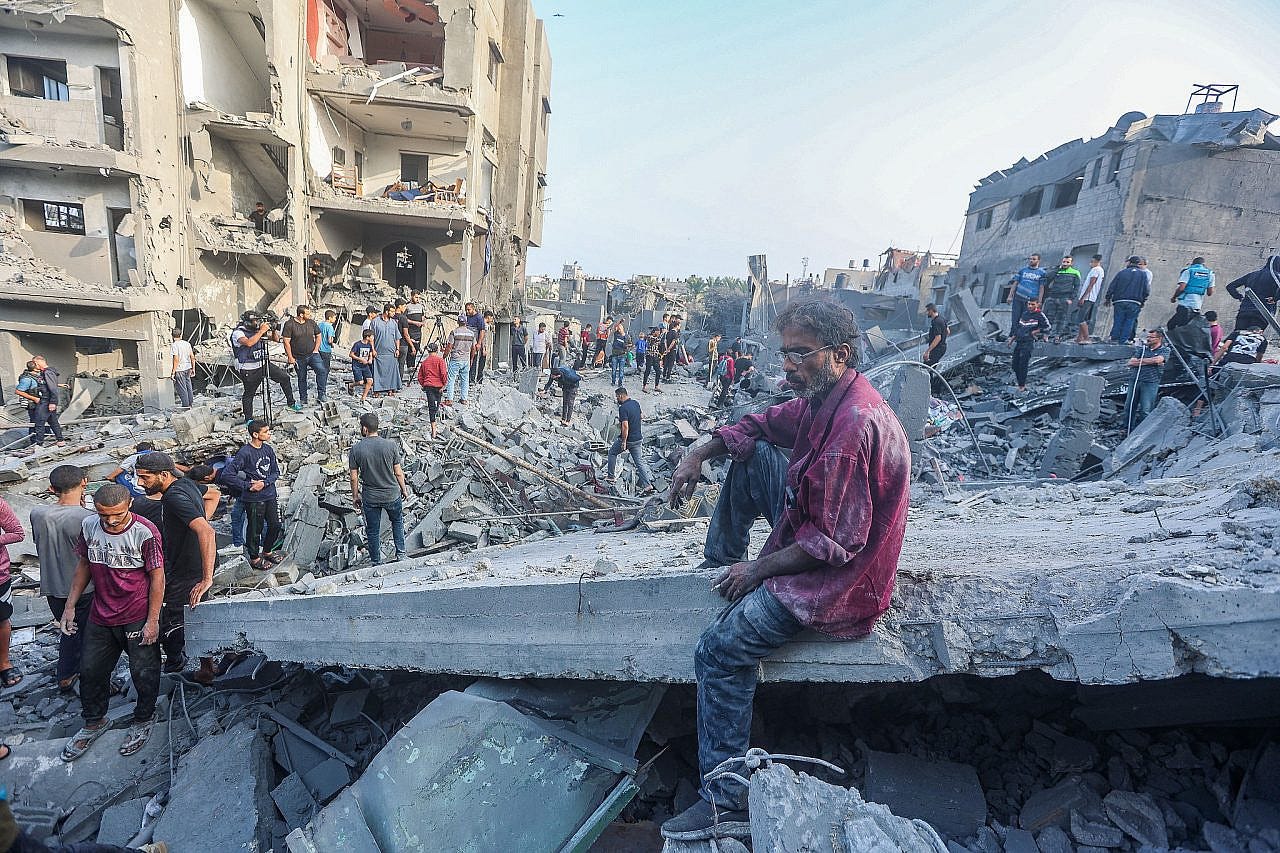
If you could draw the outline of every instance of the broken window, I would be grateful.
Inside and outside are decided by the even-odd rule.
[[[504,61],[501,51],[496,42],[491,40],[489,43],[489,53],[487,77],[492,84],[497,85],[499,67]]]
[[[1066,181],[1061,182],[1055,185],[1052,205],[1052,209],[1056,210],[1075,205],[1084,181],[1084,174],[1083,170]]]
[[[993,209],[989,208],[978,213],[975,230],[982,231],[991,228],[993,219]]]
[[[8,76],[11,93],[16,96],[59,101],[69,101],[67,81],[67,65],[65,61],[8,57]]]
[[[28,226],[35,230],[82,235],[86,234],[82,204],[78,204],[30,200],[23,200],[24,218]]]
[[[1102,162],[1102,158],[1100,157],[1094,161],[1090,184],[1090,188],[1097,187],[1100,178]]]
[[[1110,162],[1108,169],[1108,174],[1107,183],[1113,183],[1118,182],[1118,174],[1120,166],[1122,151],[1116,151],[1111,155]]]
[[[102,107],[104,141],[108,146],[117,150],[123,150],[123,106],[120,70],[112,68],[100,67],[99,72],[101,109]]]
[[[405,182],[413,182],[424,187],[428,181],[428,166],[429,160],[428,155],[401,152],[400,181]]]
[[[1014,217],[1017,220],[1025,219],[1037,215],[1040,211],[1043,199],[1044,187],[1038,187],[1023,195],[1019,200]]]

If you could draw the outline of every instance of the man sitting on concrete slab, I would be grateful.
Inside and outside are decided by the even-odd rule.
[[[81,664],[80,695],[84,725],[66,744],[61,757],[68,762],[81,757],[110,726],[107,717],[111,675],[122,651],[127,655],[137,697],[132,729],[119,750],[121,755],[131,755],[142,749],[151,734],[160,681],[159,618],[165,590],[164,564],[160,532],[151,522],[131,512],[131,497],[126,487],[108,483],[94,492],[95,513],[84,518],[77,548],[79,560],[59,625],[66,636],[85,630]],[[78,625],[74,609],[91,578],[94,586],[94,599],[86,625]]]
[[[838,303],[816,300],[790,304],[777,319],[783,368],[798,397],[717,430],[711,440],[693,449],[673,472],[669,500],[673,506],[693,495],[703,462],[728,454],[733,460],[711,520],[701,568],[725,567],[712,587],[732,603],[703,633],[694,655],[698,695],[699,764],[704,776],[723,761],[744,755],[750,744],[751,716],[759,662],[807,627],[839,640],[865,637],[889,605],[906,526],[911,462],[907,438],[893,411],[856,367],[860,332],[852,313]],[[684,841],[749,834],[746,788],[726,778],[703,783],[698,803],[663,824],[664,837]],[[758,517],[767,518],[774,527],[758,558],[748,559],[749,531]]]

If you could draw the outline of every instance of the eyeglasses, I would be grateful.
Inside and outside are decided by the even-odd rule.
[[[788,362],[798,365],[802,364],[810,357],[818,353],[828,350],[834,349],[835,345],[829,345],[807,352],[801,353],[785,350],[779,350],[778,353],[784,364]]]

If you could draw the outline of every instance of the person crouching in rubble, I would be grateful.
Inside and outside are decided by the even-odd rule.
[[[717,430],[710,441],[692,450],[675,468],[668,498],[673,507],[693,496],[703,463],[727,454],[732,460],[710,523],[701,568],[721,568],[713,588],[732,603],[703,633],[694,652],[698,702],[699,765],[703,777],[726,760],[743,756],[749,745],[758,662],[806,628],[840,639],[864,638],[890,603],[906,527],[911,463],[908,439],[890,407],[857,368],[859,331],[852,312],[836,303],[816,300],[790,304],[777,319],[783,369],[797,397]],[[662,834],[672,840],[701,840],[729,835],[749,835],[746,787],[728,777],[704,782],[698,802],[663,825]],[[762,515],[774,526],[757,559],[748,558],[750,528]]]
[[[576,396],[580,384],[581,378],[579,374],[567,365],[562,364],[551,368],[550,376],[542,391],[537,396],[545,396],[554,384],[558,384],[561,389],[562,398],[561,413],[561,424],[566,427],[571,424]]]

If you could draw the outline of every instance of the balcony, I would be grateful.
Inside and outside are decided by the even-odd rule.
[[[334,214],[349,216],[360,221],[388,224],[404,223],[405,218],[413,219],[423,227],[447,228],[462,227],[469,223],[475,225],[480,233],[484,233],[484,221],[469,214],[465,206],[465,198],[449,191],[425,195],[412,200],[401,200],[380,195],[372,197],[354,195],[335,188],[328,183],[313,179],[310,188],[310,206],[325,215]]]
[[[379,103],[404,108],[436,108],[449,110],[461,116],[470,116],[474,114],[468,93],[445,88],[442,84],[443,72],[438,69],[413,65],[403,62],[380,62],[373,65],[342,65],[333,70],[313,69],[308,74],[309,89],[340,109],[359,108],[371,103]]]

